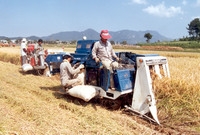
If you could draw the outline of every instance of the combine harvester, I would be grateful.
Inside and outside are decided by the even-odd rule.
[[[169,77],[170,75],[168,67],[168,62],[166,57],[160,56],[156,54],[147,54],[145,55],[141,54],[137,54],[130,52],[117,52],[117,55],[120,59],[119,68],[114,71],[114,77],[115,91],[109,89],[110,81],[110,73],[104,70],[101,63],[97,64],[92,58],[92,49],[94,44],[97,40],[78,40],[76,48],[75,53],[72,53],[73,59],[72,65],[78,64],[84,64],[85,68],[84,76],[83,77],[84,81],[84,85],[80,86],[76,86],[68,90],[67,94],[68,94],[74,97],[80,98],[86,101],[86,102],[95,97],[96,98],[100,99],[101,103],[114,109],[121,107],[122,105],[126,105],[125,107],[132,112],[133,112],[158,124],[160,124],[157,115],[156,100],[154,94],[154,90],[152,86],[152,79],[151,74],[153,73],[157,75],[160,79],[163,77]],[[152,117],[149,117],[149,112]]]
[[[50,76],[56,73],[59,73],[60,69],[59,68],[61,61],[62,63],[62,57],[67,53],[62,50],[64,49],[53,49],[55,50],[51,49],[45,50],[40,51],[38,58],[35,57],[37,57],[34,50],[34,44],[29,44],[27,48],[27,63],[22,65],[22,70],[25,72],[33,71],[37,73],[39,75]],[[38,61],[36,60],[37,58],[38,60]]]
[[[167,58],[156,54],[137,54],[130,52],[118,52],[116,53],[120,60],[118,69],[114,70],[114,76],[115,91],[109,89],[110,83],[110,72],[104,70],[102,64],[100,63],[97,64],[92,58],[92,50],[94,43],[98,40],[78,40],[75,52],[71,54],[73,57],[72,65],[84,64],[85,68],[84,72],[80,74],[83,80],[83,85],[76,86],[68,90],[66,94],[82,99],[87,102],[94,98],[99,99],[100,103],[112,109],[117,109],[125,105],[126,109],[134,113],[158,124],[160,124],[157,115],[156,100],[154,94],[155,90],[153,89],[152,82],[152,74],[156,74],[161,80],[164,77],[170,77]],[[63,57],[66,53],[61,51],[53,54],[48,54],[44,60],[44,52],[41,53],[41,56],[38,64],[36,66],[33,50],[34,50],[33,46],[29,46],[28,50],[31,55],[28,59],[28,64],[22,66],[23,71],[35,70],[41,75],[51,76],[53,74],[61,72],[59,68],[61,62],[63,61]]]

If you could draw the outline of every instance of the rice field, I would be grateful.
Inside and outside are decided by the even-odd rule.
[[[155,87],[155,93],[157,101],[158,117],[162,127],[155,127],[159,132],[143,127],[139,126],[128,118],[123,118],[126,116],[122,115],[117,110],[115,115],[105,109],[101,110],[105,118],[111,120],[111,122],[103,123],[100,117],[96,118],[97,112],[91,111],[93,104],[89,104],[88,112],[82,108],[85,106],[74,106],[74,101],[72,104],[70,101],[66,103],[63,98],[57,96],[56,98],[42,90],[40,83],[42,83],[47,90],[54,88],[59,89],[59,82],[54,78],[42,78],[38,76],[30,75],[22,75],[17,73],[13,75],[10,75],[1,69],[2,73],[0,79],[6,81],[1,81],[0,99],[2,100],[0,107],[2,107],[4,103],[14,106],[19,106],[14,108],[15,110],[10,109],[9,106],[3,108],[8,112],[3,111],[1,114],[5,115],[14,120],[14,113],[20,117],[19,112],[24,113],[26,118],[17,118],[20,122],[21,126],[23,125],[23,133],[34,134],[36,133],[41,134],[46,134],[39,130],[43,128],[50,131],[47,134],[53,133],[60,134],[64,133],[63,124],[61,127],[52,120],[59,120],[67,121],[65,117],[57,116],[53,110],[49,107],[56,108],[64,108],[65,111],[70,111],[69,115],[74,118],[68,119],[71,123],[68,128],[75,126],[76,130],[81,126],[81,132],[69,130],[65,132],[65,133],[86,134],[118,134],[122,134],[124,133],[120,131],[125,129],[124,134],[138,134],[133,128],[144,131],[144,134],[159,134],[163,132],[163,134],[187,134],[189,131],[193,134],[200,134],[200,68],[200,53],[179,52],[161,51],[128,50],[135,53],[146,54],[156,53],[167,57],[169,64],[170,74],[171,78],[165,78],[161,80],[156,80]],[[20,54],[19,47],[4,48],[6,47],[0,49],[0,61],[11,63],[6,66],[17,65],[12,67],[7,67],[7,70],[12,73],[13,68],[18,72],[20,71],[19,67],[19,58]],[[115,131],[111,128],[106,128],[104,132],[97,129],[97,128],[101,128],[96,125],[99,121],[105,129],[106,126],[102,124],[110,124],[118,128]],[[23,103],[23,96],[31,97],[31,94],[37,95],[37,99],[34,95],[33,98],[26,101],[27,102],[35,101],[37,104],[33,104]],[[0,122],[0,133],[9,129],[8,125],[5,125],[5,122]],[[43,110],[38,109],[33,111],[33,108],[38,108],[38,104],[44,104],[49,101],[51,106],[44,106]],[[57,118],[52,118],[48,113],[46,118],[38,115],[41,110],[46,116],[45,112],[49,112],[49,114],[56,115]],[[120,114],[125,121],[121,127],[112,123],[117,121],[119,125]],[[19,97],[13,97],[4,91],[7,90],[14,95],[21,94]],[[30,80],[25,84],[19,83],[23,80],[33,78],[30,82]],[[64,51],[71,52],[75,50],[74,48],[65,48]],[[48,119],[49,118],[51,125],[45,125],[40,122],[43,121],[47,124]],[[43,102],[37,101],[39,98],[45,98]],[[17,129],[20,125],[16,125],[13,130],[19,131]],[[17,78],[19,76],[20,80],[13,81],[12,78]],[[76,120],[80,121],[79,126],[75,124]],[[95,126],[88,125],[89,120]],[[126,51],[125,49],[121,50],[116,48],[116,51]],[[6,79],[6,76],[11,76],[11,79]],[[37,128],[38,125],[38,129],[34,133],[34,128]],[[0,121],[5,120],[5,118],[0,118]],[[53,126],[51,131],[48,126]],[[6,63],[0,63],[1,67]],[[62,110],[62,116],[66,113]],[[41,121],[37,120],[37,117],[40,117]],[[111,114],[111,118],[106,116]],[[59,132],[58,129],[62,130],[63,132]],[[79,116],[77,118],[73,113]],[[52,82],[48,82],[51,80],[55,80]],[[22,90],[26,88],[26,92]],[[147,124],[147,127],[152,127]],[[58,104],[51,104],[53,102]],[[17,85],[17,88],[13,87]],[[19,120],[27,120],[25,121],[21,121]],[[135,124],[138,126],[133,126]],[[84,110],[84,112],[80,111]],[[31,132],[24,132],[29,131]]]

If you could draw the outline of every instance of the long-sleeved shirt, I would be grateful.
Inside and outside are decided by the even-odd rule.
[[[92,50],[92,55],[93,59],[98,58],[102,61],[105,60],[111,60],[111,61],[113,60],[112,57],[117,58],[117,57],[114,50],[113,49],[111,44],[108,40],[105,45],[104,43],[103,45],[102,41],[97,41],[94,45],[93,49]]]
[[[73,75],[74,75],[79,72],[80,72],[80,68],[76,68],[75,70],[67,60],[64,60],[60,65],[60,77],[62,84],[64,82],[68,82],[66,81],[73,79]]]
[[[21,55],[22,56],[26,56],[27,55],[25,51],[23,50],[26,49],[26,43],[21,43],[21,49],[20,47]]]
[[[35,43],[34,50],[35,48],[35,53],[38,54],[39,54],[39,52],[43,50],[43,49],[42,45],[37,43],[36,45]]]

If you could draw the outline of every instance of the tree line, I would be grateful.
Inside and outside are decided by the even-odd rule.
[[[184,37],[179,39],[179,41],[198,41],[199,43],[200,39],[200,18],[196,18],[192,20],[188,25],[189,26],[185,28],[188,30],[189,37]],[[145,39],[146,37],[146,42],[149,43],[151,38],[152,38],[153,34],[152,36],[150,33],[145,33],[144,36]]]

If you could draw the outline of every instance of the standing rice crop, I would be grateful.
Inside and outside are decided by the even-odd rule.
[[[157,80],[156,93],[156,97],[158,100],[157,106],[159,111],[159,116],[163,124],[164,124],[171,127],[181,126],[188,127],[192,127],[196,130],[200,131],[199,127],[200,127],[200,75],[200,55],[199,57],[197,53],[197,56],[193,57],[169,57],[168,59],[170,67],[171,76],[170,78],[166,78],[162,80]]]

